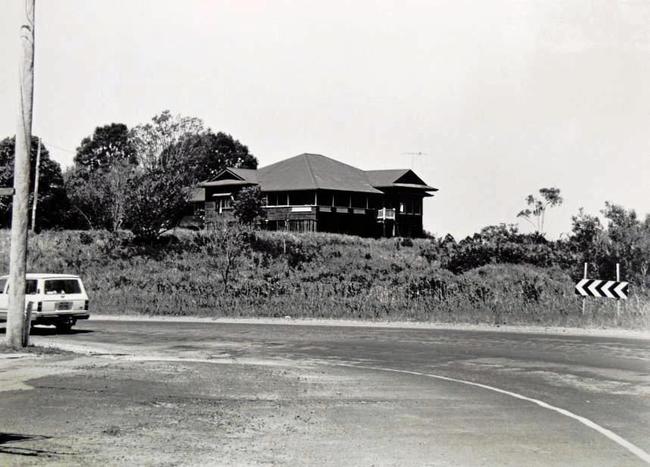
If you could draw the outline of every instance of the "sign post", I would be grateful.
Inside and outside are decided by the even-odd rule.
[[[616,280],[617,282],[620,281],[620,264],[618,263],[616,263]],[[620,301],[621,300],[617,301],[617,316],[621,315],[620,314]]]
[[[586,280],[587,280],[588,268],[588,264],[586,261],[584,264],[584,272],[583,279]],[[584,315],[586,310],[586,297],[583,296],[582,303],[582,315]]]

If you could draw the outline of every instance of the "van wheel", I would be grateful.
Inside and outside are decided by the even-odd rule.
[[[56,323],[56,329],[58,333],[68,333],[70,332],[72,327],[75,323],[75,321],[73,320],[64,320]]]

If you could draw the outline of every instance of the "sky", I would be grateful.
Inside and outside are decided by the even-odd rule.
[[[646,0],[330,0],[326,1],[294,0],[36,0],[35,95],[33,133],[42,137],[55,160],[68,167],[82,138],[91,134],[96,126],[118,121],[134,127],[166,109],[178,114],[199,117],[213,130],[228,132],[247,146],[263,166],[304,152],[323,154],[363,169],[411,168],[440,192],[424,201],[424,228],[437,235],[450,233],[459,239],[494,223],[518,223],[524,232],[532,228],[515,216],[525,205],[524,197],[544,187],[560,187],[565,203],[547,214],[546,229],[551,239],[571,230],[571,217],[581,208],[596,215],[608,200],[645,214],[650,212],[650,2]],[[22,0],[2,0],[0,31],[0,137],[14,135],[18,100],[19,29]]]

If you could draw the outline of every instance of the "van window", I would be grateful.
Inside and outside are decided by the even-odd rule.
[[[81,293],[81,289],[78,280],[74,279],[57,279],[55,280],[45,280],[44,291],[45,294],[77,294]]]
[[[26,295],[33,295],[37,294],[37,280],[27,280],[26,283]]]
[[[37,281],[35,280],[26,280],[26,287],[25,294],[28,295],[36,295],[37,293]],[[7,288],[7,295],[9,292],[9,285]],[[7,279],[1,279],[1,281],[7,281]]]

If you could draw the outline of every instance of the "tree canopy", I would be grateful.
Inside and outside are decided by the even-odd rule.
[[[190,135],[171,147],[168,152],[167,157],[181,157],[186,170],[190,171],[192,180],[196,182],[212,179],[223,169],[229,167],[255,169],[259,165],[256,157],[250,153],[248,147],[228,134],[221,132],[213,133],[210,129],[202,133]]]
[[[529,207],[519,212],[516,216],[526,220],[534,227],[536,232],[543,235],[544,233],[544,228],[545,216],[547,208],[561,205],[563,203],[563,199],[560,195],[560,188],[541,188],[539,191],[540,197],[538,198],[531,194],[526,197],[526,202]]]
[[[59,163],[50,159],[49,151],[43,142],[41,147],[38,202],[37,215],[37,228],[63,227],[66,222],[67,200],[61,168]],[[15,143],[15,137],[8,137],[0,141],[0,186],[7,187],[13,187]],[[38,148],[38,137],[32,136],[30,152],[30,191],[29,206],[32,207],[37,152]],[[11,219],[11,197],[0,197],[0,226],[9,227]]]
[[[160,167],[174,170],[184,166],[185,155],[179,143],[188,138],[203,134],[206,130],[202,120],[195,117],[187,117],[179,115],[173,115],[168,109],[151,118],[151,122],[134,126],[129,133],[129,138],[134,148],[138,163],[141,167],[146,169]]]
[[[139,237],[152,239],[174,226],[189,211],[188,195],[190,188],[200,181],[211,178],[225,167],[257,168],[257,160],[243,144],[228,134],[207,129],[201,119],[173,114],[166,109],[148,122],[129,129],[124,123],[113,123],[96,128],[92,135],[82,140],[74,160],[75,166],[66,173],[66,187],[72,202],[72,211],[79,227],[115,230],[124,227],[132,229]]]
[[[101,126],[96,128],[92,136],[87,137],[82,140],[74,158],[75,167],[81,171],[87,173],[107,172],[117,163],[127,162],[132,164],[136,164],[136,154],[129,138],[129,134],[127,126],[121,123],[112,123],[107,125]]]
[[[71,202],[71,217],[76,220],[76,227],[97,228],[115,230],[121,228],[125,218],[125,202],[127,181],[137,162],[135,148],[131,142],[127,125],[120,123],[113,123],[95,128],[93,135],[83,139],[74,159],[74,167],[66,172],[66,189]]]
[[[262,194],[260,189],[257,185],[252,187],[243,187],[236,195],[233,201],[233,213],[240,223],[247,225],[254,225],[262,219],[266,217],[266,212],[263,207],[264,205]]]

